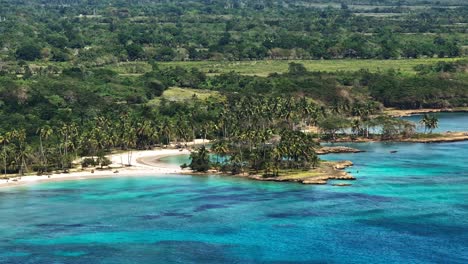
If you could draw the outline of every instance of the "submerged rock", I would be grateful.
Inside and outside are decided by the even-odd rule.
[[[327,182],[329,178],[325,176],[324,177],[320,177],[308,178],[302,181],[303,184],[318,184],[320,185],[327,184]]]
[[[350,186],[353,184],[347,183],[335,183],[337,184],[332,184],[332,186],[342,187],[346,186]]]

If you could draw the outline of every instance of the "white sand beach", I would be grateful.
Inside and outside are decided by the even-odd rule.
[[[42,182],[72,180],[80,180],[96,178],[100,178],[130,176],[153,176],[164,174],[176,174],[184,171],[177,165],[164,163],[158,160],[164,157],[186,154],[190,154],[190,151],[186,149],[156,149],[154,150],[132,151],[130,156],[131,166],[125,166],[128,164],[129,156],[128,152],[114,154],[107,156],[112,162],[109,169],[104,170],[94,169],[87,169],[56,174],[39,176],[35,175],[31,175],[7,179],[0,179],[0,187],[20,185]]]

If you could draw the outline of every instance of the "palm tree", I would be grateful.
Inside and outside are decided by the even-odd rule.
[[[359,133],[361,130],[361,128],[362,124],[360,119],[354,119],[351,124],[351,127],[352,131],[355,135],[359,135]]]
[[[126,128],[123,139],[125,147],[126,148],[128,152],[127,157],[128,166],[131,166],[132,154],[132,148],[136,146],[137,137],[135,129],[133,127],[129,126],[130,127],[126,127]]]
[[[320,160],[317,154],[314,153],[314,155],[312,155],[311,159],[310,159],[312,167],[312,168],[316,168],[318,165],[320,161]]]
[[[37,132],[39,135],[40,144],[41,160],[41,165],[44,171],[47,172],[47,160],[44,149],[43,142],[44,139],[48,139],[51,134],[52,136],[53,131],[51,127],[47,126],[45,126],[37,130]]]
[[[75,149],[76,145],[74,143],[75,138],[78,132],[77,127],[74,123],[68,124],[64,123],[58,130],[61,136],[63,152],[61,148],[60,147],[61,157],[62,155],[61,162],[61,166],[62,170],[67,171],[69,164],[70,160],[69,151]]]
[[[221,140],[216,142],[212,145],[211,149],[216,155],[216,160],[217,164],[219,161],[219,157],[222,157],[224,161],[224,157],[227,155],[228,151],[228,145],[226,141],[225,140]]]
[[[218,128],[214,122],[210,121],[205,121],[202,126],[202,133],[203,145],[205,145],[205,141],[210,130],[217,130]]]
[[[210,159],[208,150],[203,146],[196,151],[192,152],[190,156],[191,160],[191,162],[189,166],[193,171],[204,172],[208,171],[210,168],[211,162],[210,164]]]
[[[164,119],[161,125],[160,129],[163,135],[166,139],[166,145],[170,145],[171,141],[171,139],[172,129],[173,129],[171,121],[168,119]]]
[[[17,159],[20,163],[20,166],[19,171],[21,175],[24,175],[24,171],[27,170],[26,159],[26,132],[23,128],[19,130],[13,130],[11,134],[12,139],[15,139],[15,142],[18,144],[16,154],[17,152]]]
[[[7,144],[9,144],[11,139],[11,134],[12,133],[8,132],[3,135],[0,135],[0,145],[1,143],[3,145],[2,150],[3,148],[3,154],[4,172],[4,176],[6,176],[7,172]]]
[[[438,119],[435,115],[431,115],[425,114],[424,115],[421,121],[419,122],[423,124],[425,128],[425,133],[428,129],[431,134],[433,130],[434,129],[438,127]]]
[[[278,146],[277,146],[273,148],[272,155],[274,172],[274,176],[278,176],[279,172],[280,164],[282,162],[284,154],[284,149]]]

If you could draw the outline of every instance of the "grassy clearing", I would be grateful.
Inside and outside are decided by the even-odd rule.
[[[158,64],[162,67],[173,67],[178,66],[186,68],[198,68],[207,73],[217,74],[230,72],[232,71],[247,75],[251,75],[266,76],[272,73],[283,73],[287,71],[289,62],[302,63],[308,70],[313,71],[335,72],[340,71],[356,71],[362,69],[367,69],[372,72],[383,71],[391,69],[395,69],[407,74],[416,74],[414,67],[420,64],[433,64],[442,61],[452,61],[461,59],[459,58],[445,58],[441,59],[433,58],[427,58],[423,59],[412,59],[390,60],[301,60],[274,60],[252,61],[202,61],[180,62],[166,62]]]
[[[439,138],[444,136],[443,134],[437,133],[416,133],[410,138],[417,139]]]
[[[158,64],[161,68],[170,67],[197,68],[208,74],[214,75],[233,71],[245,75],[267,76],[272,73],[283,73],[287,71],[289,62],[302,63],[308,70],[313,71],[333,72],[342,71],[357,71],[361,69],[366,69],[372,72],[385,71],[392,69],[398,70],[406,74],[416,74],[414,67],[420,64],[428,65],[429,64],[434,64],[441,61],[453,61],[467,58],[425,58],[423,59],[378,60],[373,59],[369,60],[362,59],[330,60],[272,60],[250,61],[189,61],[159,62]],[[135,77],[151,71],[151,65],[146,62],[121,62],[116,64],[107,65],[102,68],[110,69],[123,76]],[[39,67],[55,66],[61,69],[72,66],[68,63],[56,63],[48,62],[46,63],[35,63],[31,65]]]
[[[383,9],[395,8],[399,6],[394,5],[376,4],[369,5],[368,4],[349,4],[348,7],[351,10],[364,10]],[[330,7],[340,9],[342,4],[338,1],[334,2],[324,3],[300,3],[306,7],[319,8],[324,9]],[[434,5],[422,4],[416,4],[412,5],[401,5],[400,7],[404,9],[415,10],[422,10],[427,9],[434,8]],[[435,7],[442,8],[457,8],[463,5],[460,3],[449,3],[444,3]]]
[[[104,68],[112,70],[116,72],[121,75],[136,76],[143,74],[152,70],[152,68],[150,64],[146,62],[121,62],[116,64],[106,65]]]
[[[222,96],[216,91],[205,90],[175,87],[171,87],[165,91],[161,97],[155,98],[148,102],[151,105],[158,105],[162,98],[163,98],[169,101],[186,101],[191,100],[194,96],[201,100],[205,100],[209,98],[209,97],[213,97],[219,100]]]

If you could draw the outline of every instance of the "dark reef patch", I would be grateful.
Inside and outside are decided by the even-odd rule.
[[[229,207],[224,205],[218,204],[203,204],[194,209],[194,212],[199,212],[208,210],[212,209],[223,208],[227,208]]]

